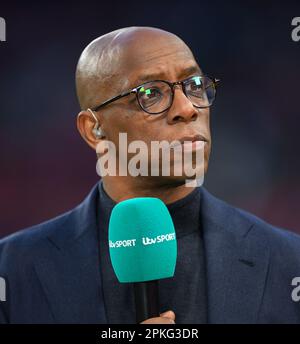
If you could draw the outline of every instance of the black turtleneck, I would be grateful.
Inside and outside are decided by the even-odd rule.
[[[167,206],[172,218],[175,227],[178,249],[177,262],[174,276],[171,278],[159,280],[160,311],[173,310],[176,316],[175,322],[179,324],[184,324],[195,323],[199,324],[207,322],[206,285],[206,280],[203,242],[200,217],[200,202],[201,188],[195,188],[192,192],[183,198]],[[99,184],[98,216],[100,251],[100,263],[103,285],[103,295],[108,323],[135,323],[135,315],[133,285],[126,283],[119,283],[114,273],[109,256],[108,237],[108,225],[111,212],[116,203],[108,196],[103,187],[102,180]]]

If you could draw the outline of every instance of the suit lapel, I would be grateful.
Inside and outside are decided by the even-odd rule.
[[[106,319],[102,293],[102,282],[100,276],[99,254],[97,232],[95,209],[96,205],[97,187],[95,187],[85,201],[66,216],[66,220],[59,226],[55,230],[47,239],[44,250],[42,250],[43,254],[35,264],[35,269],[47,298],[52,315],[57,323],[106,323]]]
[[[206,259],[208,306],[208,319],[209,323],[253,323],[257,322],[259,308],[262,298],[268,269],[269,257],[269,249],[266,238],[260,233],[252,222],[240,214],[238,210],[215,198],[202,187],[201,210],[202,225],[204,236],[204,242]]]

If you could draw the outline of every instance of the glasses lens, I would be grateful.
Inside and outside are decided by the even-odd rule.
[[[170,106],[172,98],[172,92],[170,87],[167,83],[160,81],[155,81],[153,82],[149,82],[140,87],[138,91],[138,100],[141,107],[147,112],[151,114],[155,114],[160,113],[166,110]]]
[[[191,101],[194,106],[202,108],[211,106],[215,98],[215,86],[213,80],[208,77],[202,76],[194,76],[184,82],[185,90],[187,96]]]

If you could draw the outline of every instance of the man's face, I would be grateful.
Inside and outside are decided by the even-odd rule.
[[[128,143],[137,140],[143,140],[147,145],[149,150],[152,141],[161,141],[165,140],[169,142],[187,137],[193,137],[200,134],[206,141],[204,146],[205,170],[207,170],[211,144],[211,139],[209,121],[209,109],[196,109],[184,94],[180,86],[176,86],[174,100],[170,109],[158,115],[149,115],[140,108],[134,94],[123,98],[98,111],[103,114],[102,127],[108,140],[113,141],[118,149],[119,133],[127,133]],[[119,91],[126,91],[147,81],[158,79],[173,82],[182,80],[201,72],[192,54],[186,45],[177,38],[167,34],[142,32],[132,37],[123,37],[126,42],[126,48],[122,51],[121,62],[118,69],[119,76],[127,79],[126,88]],[[110,97],[116,96],[113,85],[111,85]]]

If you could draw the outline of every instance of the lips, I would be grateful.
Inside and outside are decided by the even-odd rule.
[[[182,145],[184,142],[191,141],[191,142],[198,141],[202,141],[207,142],[207,140],[204,136],[200,135],[196,135],[192,136],[185,136],[179,139]]]
[[[170,145],[173,147],[177,146],[181,144],[182,145],[186,142],[195,142],[201,141],[205,143],[208,141],[205,137],[199,134],[192,136],[185,136],[179,139],[176,139],[177,142],[178,143]]]

